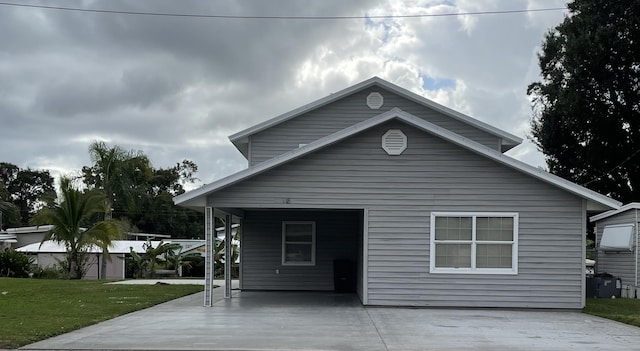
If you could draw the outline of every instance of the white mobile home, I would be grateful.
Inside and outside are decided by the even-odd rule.
[[[640,260],[638,255],[640,214],[640,203],[630,203],[616,210],[612,210],[589,218],[595,223],[596,245],[597,252],[596,269],[598,273],[608,273],[621,279],[623,293],[630,297],[636,297],[640,288],[639,281]]]
[[[146,241],[117,240],[113,242],[113,247],[109,248],[110,258],[107,262],[107,266],[106,279],[125,279],[125,258],[130,252],[130,247],[137,253],[141,253],[145,252],[144,245]],[[40,242],[27,245],[16,249],[16,251],[33,255],[35,259],[35,263],[42,268],[58,266],[60,261],[65,259],[66,251],[66,247],[62,244],[56,243],[52,241],[46,241],[41,244]],[[89,257],[87,261],[88,269],[84,279],[98,279],[101,265],[101,260],[103,259],[102,250],[97,247],[92,247],[89,251]],[[151,241],[150,244],[154,247],[158,245],[159,241]]]

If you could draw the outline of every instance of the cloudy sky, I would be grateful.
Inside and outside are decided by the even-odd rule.
[[[246,167],[246,161],[227,139],[229,135],[376,75],[412,91],[526,139],[532,112],[526,92],[527,85],[538,79],[537,55],[545,32],[560,23],[568,11],[561,10],[525,13],[380,19],[371,16],[466,13],[484,11],[519,10],[563,7],[566,1],[550,0],[443,0],[375,1],[353,0],[179,0],[12,1],[16,3],[88,9],[156,13],[253,16],[353,16],[361,18],[334,20],[201,18],[181,16],[156,16],[87,12],[0,5],[0,162],[11,162],[23,168],[49,169],[53,175],[72,174],[90,163],[87,148],[94,139],[147,153],[155,167],[168,167],[186,158],[198,163],[200,183],[208,183]],[[527,141],[508,154],[533,166],[544,166],[544,157]]]

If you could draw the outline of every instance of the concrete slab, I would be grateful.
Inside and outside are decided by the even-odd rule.
[[[369,308],[369,312],[389,350],[537,350],[640,350],[640,328],[577,312],[557,311],[528,311],[472,309],[464,310],[441,309]]]
[[[355,295],[330,293],[275,292],[235,292],[232,300],[222,300],[222,288],[213,290],[216,301],[213,308],[202,307],[203,293],[179,299],[63,335],[26,346],[24,350],[64,349],[71,350],[322,350],[553,350],[640,350],[640,329],[615,322],[575,312],[524,311],[387,308],[363,307]]]

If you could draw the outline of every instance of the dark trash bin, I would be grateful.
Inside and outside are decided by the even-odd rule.
[[[595,290],[596,292],[595,297],[604,298],[609,298],[614,297],[618,298],[621,297],[621,279],[607,273],[602,273],[594,275],[592,284],[595,286]],[[588,290],[588,283],[587,288]]]
[[[586,277],[586,297],[590,298],[597,297],[597,286],[596,281],[593,275]]]
[[[344,293],[355,292],[356,288],[356,279],[355,264],[350,260],[341,259],[337,259],[333,261],[334,285],[334,291],[340,293]]]

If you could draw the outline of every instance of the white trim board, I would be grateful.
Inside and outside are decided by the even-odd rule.
[[[588,200],[588,210],[618,209],[622,203],[559,177],[519,161],[490,148],[445,129],[399,109],[395,108],[388,111],[317,140],[305,146],[295,149],[202,187],[174,197],[174,203],[187,207],[202,207],[206,202],[207,195],[262,173],[308,154],[336,143],[363,131],[391,120],[398,120],[460,146],[468,150],[569,192],[582,198]]]
[[[593,222],[613,216],[627,211],[632,209],[639,210],[640,210],[640,203],[636,202],[634,202],[625,205],[616,209],[612,210],[590,217],[590,221]]]
[[[429,260],[429,274],[460,274],[483,275],[518,275],[519,235],[519,213],[515,212],[452,212],[448,211],[442,212],[435,211],[430,214],[429,235],[430,239]],[[511,244],[511,268],[480,268],[476,267],[476,246],[485,244]],[[477,240],[476,237],[477,230],[476,221],[478,217],[505,218],[513,218],[512,233],[513,237],[511,241],[498,240],[488,241]],[[436,240],[436,217],[463,217],[472,218],[472,235],[471,239],[466,240]],[[470,256],[471,260],[470,267],[459,268],[441,267],[436,267],[437,247],[438,244],[448,244],[455,243],[469,244],[471,248]]]

